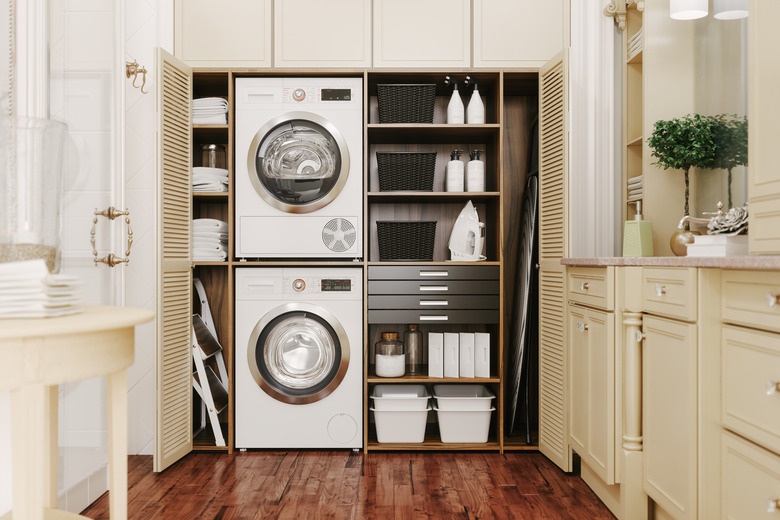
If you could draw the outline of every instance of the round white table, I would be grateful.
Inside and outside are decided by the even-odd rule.
[[[109,480],[110,518],[120,520],[127,518],[127,382],[126,369],[134,362],[134,327],[155,317],[151,311],[124,307],[97,306],[85,308],[83,312],[68,316],[39,319],[0,319],[0,390],[11,390],[11,408],[13,480],[13,507],[12,518],[30,520],[80,518],[86,517],[57,510],[57,417],[58,385],[64,383],[102,375],[107,375],[108,402]]]

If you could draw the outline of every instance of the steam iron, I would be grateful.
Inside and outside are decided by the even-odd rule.
[[[479,261],[486,260],[486,256],[481,254],[484,246],[485,228],[485,224],[479,221],[477,212],[470,199],[461,211],[454,224],[449,241],[449,247],[452,261]]]

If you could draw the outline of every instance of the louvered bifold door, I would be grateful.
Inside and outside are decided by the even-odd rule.
[[[192,443],[191,323],[192,317],[191,230],[192,213],[191,206],[191,115],[192,75],[189,67],[163,50],[158,48],[156,59],[157,97],[157,213],[156,217],[157,249],[157,322],[156,397],[154,471],[162,471],[192,450]]]
[[[540,69],[539,152],[539,262],[540,266],[539,281],[539,379],[540,389],[539,450],[565,471],[571,471],[571,451],[568,445],[567,417],[565,315],[565,268],[559,263],[568,252],[567,219],[567,159],[568,155],[567,116],[568,104],[566,78],[567,60],[563,52]]]

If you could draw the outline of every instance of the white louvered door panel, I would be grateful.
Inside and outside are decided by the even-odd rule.
[[[162,471],[192,450],[191,318],[192,314],[191,233],[191,117],[192,73],[189,67],[162,49],[158,49],[156,65],[157,79],[157,169],[158,189],[157,230],[157,322],[156,397],[154,471]]]
[[[568,146],[566,115],[568,105],[566,84],[567,56],[562,52],[540,69],[539,100],[540,105],[539,146],[540,167],[539,226],[539,260],[540,264],[539,293],[540,330],[539,339],[539,378],[540,390],[539,447],[541,452],[565,471],[571,471],[571,450],[568,444],[567,398],[566,384],[567,378],[565,322],[565,269],[559,262],[568,252],[566,187]]]

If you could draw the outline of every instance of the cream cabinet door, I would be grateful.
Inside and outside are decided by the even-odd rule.
[[[371,0],[274,0],[274,67],[342,67],[371,68]]]
[[[174,55],[194,67],[270,67],[272,57],[271,48],[272,21],[271,14],[272,0],[232,0],[221,2],[216,2],[209,0],[174,0]]]
[[[643,410],[644,464],[643,487],[647,495],[677,520],[693,520],[697,518],[697,384],[697,325],[649,316],[645,316],[643,328],[645,336],[643,348]]]
[[[608,312],[571,305],[568,310],[569,392],[570,407],[569,430],[569,443],[585,463],[607,484],[615,484],[614,460],[615,418],[614,314]]]
[[[564,36],[564,31],[568,14],[566,0],[474,0],[473,67],[539,67],[567,46]]]
[[[471,63],[471,33],[470,0],[373,0],[373,67],[469,67]]]

